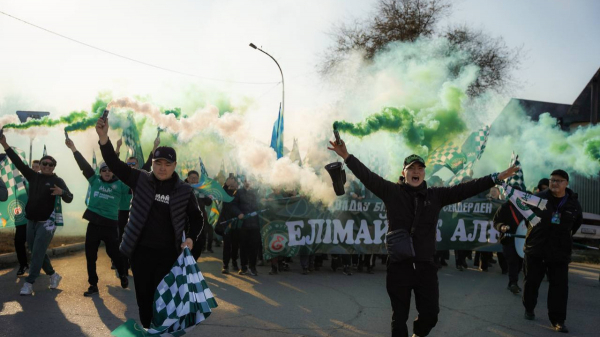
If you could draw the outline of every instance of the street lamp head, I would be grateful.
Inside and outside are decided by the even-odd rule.
[[[250,43],[249,46],[255,49],[257,49],[257,47],[252,43]]]

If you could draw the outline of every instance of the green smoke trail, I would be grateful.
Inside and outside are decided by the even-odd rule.
[[[445,110],[441,109],[433,111],[426,111],[428,121],[418,121],[415,117],[415,113],[406,108],[385,107],[381,112],[373,114],[367,117],[365,121],[357,123],[353,123],[345,121],[335,121],[334,128],[338,130],[360,138],[367,136],[379,131],[395,132],[400,134],[411,148],[418,150],[420,146],[426,146],[429,150],[434,145],[438,145],[447,140],[466,131],[466,124],[461,118],[459,111],[455,105],[454,109]]]
[[[165,115],[169,115],[171,114],[175,116],[177,120],[181,118],[181,108],[175,108],[173,109],[166,110],[163,112]]]
[[[104,94],[101,94],[92,105],[90,114],[86,114],[85,118],[69,124],[64,130],[68,132],[77,131],[83,131],[88,129],[94,127],[98,119],[106,108],[110,100],[111,99]]]
[[[31,119],[24,123],[18,124],[6,124],[3,128],[20,129],[26,129],[37,126],[50,127],[61,124],[68,124],[73,123],[86,118],[88,113],[84,111],[74,111],[67,115],[61,117],[57,119],[52,119],[48,117],[45,117],[41,119]]]

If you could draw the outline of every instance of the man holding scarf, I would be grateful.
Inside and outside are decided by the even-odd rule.
[[[537,301],[539,287],[546,273],[548,274],[549,287],[547,304],[548,308],[548,316],[555,331],[567,333],[568,329],[565,325],[568,295],[568,266],[571,260],[572,244],[572,237],[582,224],[582,210],[577,194],[568,188],[569,176],[567,172],[559,169],[551,173],[549,189],[535,195],[547,200],[545,209],[537,208],[531,209],[540,219],[539,223],[529,226],[524,248],[525,256],[524,263],[525,277],[523,295],[523,304],[525,308],[525,318],[529,320],[535,320],[534,311]]]

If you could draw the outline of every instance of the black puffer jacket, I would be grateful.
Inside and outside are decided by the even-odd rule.
[[[551,223],[552,214],[556,211],[561,199],[553,197],[549,189],[539,193],[535,196],[548,200],[545,211],[533,207],[532,210],[541,220],[535,227],[529,227],[524,250],[527,255],[540,256],[556,262],[570,262],[572,249],[572,235],[580,228],[582,221],[582,209],[578,199],[578,195],[571,190],[567,188],[566,192],[567,200],[559,211],[561,215],[559,224],[555,224]]]
[[[346,160],[347,166],[364,185],[369,190],[384,202],[387,210],[387,216],[389,223],[388,232],[402,228],[410,231],[417,210],[415,205],[423,203],[423,208],[420,212],[420,216],[413,237],[413,244],[415,252],[415,261],[432,261],[436,251],[436,229],[440,211],[444,206],[456,203],[491,188],[495,185],[492,177],[488,176],[451,187],[427,188],[425,181],[417,189],[403,182],[395,183],[386,180],[372,172],[351,154]],[[417,202],[418,198],[422,198],[423,202]]]

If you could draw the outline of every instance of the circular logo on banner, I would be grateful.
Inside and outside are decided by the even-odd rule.
[[[294,256],[297,254],[299,247],[297,246],[290,247],[288,244],[289,240],[288,233],[288,229],[284,221],[279,220],[275,220],[264,225],[261,230],[262,241],[264,246],[263,249],[266,260],[276,256]]]
[[[25,220],[24,209],[25,205],[20,200],[16,199],[13,199],[9,204],[7,208],[9,213],[10,219],[16,223],[23,221]]]

